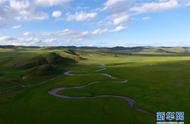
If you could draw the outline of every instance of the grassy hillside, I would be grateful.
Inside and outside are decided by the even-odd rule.
[[[72,96],[92,96],[106,94],[114,95],[129,96],[135,100],[138,107],[154,113],[161,111],[169,112],[168,111],[185,111],[185,123],[189,123],[190,109],[190,90],[190,77],[190,56],[187,54],[175,54],[173,53],[180,49],[172,48],[162,48],[161,51],[159,47],[148,52],[152,54],[154,50],[160,54],[139,55],[123,54],[109,50],[109,53],[106,49],[98,50],[81,49],[51,48],[19,48],[0,48],[0,124],[64,124],[137,124],[151,124],[156,123],[154,116],[135,111],[134,109],[129,106],[127,102],[121,99],[109,97],[107,98],[81,99],[62,99],[48,94],[48,90],[60,87],[70,87],[83,85],[95,81],[99,81],[98,83],[79,89],[67,89],[60,92],[62,94]],[[78,74],[78,76],[68,76],[64,75],[64,72],[69,70],[76,71],[72,73]],[[106,73],[110,74],[118,79],[111,79],[101,74]],[[97,71],[103,64],[107,66],[105,70]],[[172,51],[172,55],[168,54],[167,55],[163,54],[163,51]],[[128,79],[126,85],[119,82],[124,79]],[[79,75],[81,74],[88,74],[86,75]]]

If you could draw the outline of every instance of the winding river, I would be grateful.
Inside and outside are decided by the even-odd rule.
[[[84,85],[69,87],[61,87],[52,89],[48,91],[49,94],[54,96],[57,97],[65,99],[87,99],[104,98],[110,97],[115,98],[117,98],[127,101],[129,106],[135,110],[136,111],[144,113],[148,115],[150,115],[154,116],[154,114],[148,111],[141,108],[138,108],[136,105],[136,101],[132,98],[128,96],[111,95],[109,94],[100,95],[88,96],[72,96],[61,94],[58,92],[68,89],[80,89],[99,83],[103,81],[95,81]],[[101,65],[99,67],[96,71],[97,72],[101,73],[100,74],[109,78],[112,80],[114,79],[120,81],[120,83],[126,83],[129,81],[126,79],[119,79],[115,77],[114,77],[109,73],[102,72],[106,70],[106,65],[104,64]],[[88,73],[90,74],[75,74],[73,73],[77,71],[68,71],[64,73],[64,75],[69,76],[89,76],[93,74]]]

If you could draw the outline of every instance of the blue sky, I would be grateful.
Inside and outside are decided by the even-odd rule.
[[[38,46],[57,46],[59,45],[68,46],[72,45],[77,46],[96,46],[100,47],[129,46],[190,46],[190,0],[0,0],[0,45],[15,45]]]

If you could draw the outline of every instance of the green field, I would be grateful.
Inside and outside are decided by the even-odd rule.
[[[152,54],[137,54],[133,55],[129,54],[94,50],[77,49],[73,51],[63,48],[21,48],[0,48],[0,124],[155,124],[156,122],[154,115],[144,113],[135,110],[135,108],[140,108],[154,114],[159,111],[170,112],[185,111],[185,122],[186,124],[190,123],[190,56],[187,54]],[[69,88],[58,92],[61,95],[80,97],[90,97],[85,99],[67,99],[61,98],[48,94],[49,90],[60,87],[65,87]],[[131,108],[126,100],[112,97],[96,98],[92,97],[100,95],[128,96],[136,101],[135,107]],[[52,52],[69,59],[63,59],[63,62],[56,62],[61,58],[55,59]],[[72,89],[72,87],[81,86],[97,81],[97,83],[81,88]],[[73,71],[74,76],[68,76],[63,74],[69,70]],[[99,71],[96,71],[104,64],[106,68]],[[109,74],[116,78],[113,79],[102,74]],[[127,79],[127,83],[122,83],[120,82]]]

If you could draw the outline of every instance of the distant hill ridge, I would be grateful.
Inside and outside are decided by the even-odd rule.
[[[76,56],[78,56],[80,58],[79,54],[76,53],[75,50],[93,50],[99,52],[107,52],[118,53],[131,54],[129,55],[136,54],[169,54],[176,54],[189,55],[190,53],[190,47],[159,47],[145,46],[127,47],[120,46],[112,47],[93,47],[83,46],[79,47],[75,46],[62,46],[48,47],[30,46],[15,46],[10,45],[6,46],[0,46],[0,48],[14,48],[16,51],[16,49],[25,48],[25,49],[30,48],[34,48],[51,49],[49,50],[56,49],[67,49],[66,53]]]

